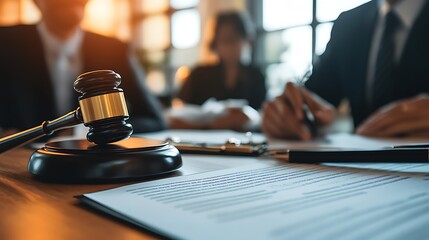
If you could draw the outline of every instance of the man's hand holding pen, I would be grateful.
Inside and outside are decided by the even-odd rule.
[[[334,107],[330,104],[315,94],[302,87],[300,87],[292,83],[288,83],[282,95],[269,102],[264,106],[264,110],[262,126],[263,131],[270,137],[309,140],[312,138],[312,123],[316,126],[325,126],[330,124],[334,121],[336,112]],[[308,114],[311,114],[313,119],[309,119]]]

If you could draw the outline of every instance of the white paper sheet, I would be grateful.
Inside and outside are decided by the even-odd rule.
[[[100,192],[85,194],[83,201],[136,224],[173,238],[188,239],[427,239],[429,235],[429,174],[412,174],[330,167],[315,165],[289,165],[251,166],[178,177],[132,185]]]
[[[334,134],[328,134],[325,136],[317,138],[307,142],[299,141],[288,140],[272,139],[269,140],[270,148],[279,148],[300,149],[323,148],[345,148],[352,149],[378,148],[391,147],[395,145],[413,144],[424,143],[429,143],[428,139],[395,138],[374,138],[366,137],[358,135],[346,133],[336,133]]]
[[[227,142],[231,138],[235,138],[243,142],[247,142],[251,140],[255,142],[262,142],[266,141],[265,135],[257,133],[253,133],[250,137],[243,133],[237,132],[230,130],[167,130],[159,132],[142,134],[136,136],[155,139],[161,140],[165,140],[168,138],[176,137],[180,138],[184,142],[203,142],[209,144],[223,144]]]
[[[372,138],[346,133],[341,133],[331,134],[308,141],[303,141],[275,139],[267,139],[262,133],[252,133],[251,138],[254,142],[259,142],[268,141],[270,149],[303,149],[326,148],[377,148],[390,147],[394,145],[400,145],[418,143],[429,143],[429,140],[421,139],[392,138],[388,139],[380,138]],[[249,138],[246,134],[229,130],[168,130],[154,133],[140,134],[135,136],[164,140],[170,137],[177,137],[186,142],[202,142],[214,144],[221,144],[226,142],[230,138],[235,138],[240,140],[243,142],[248,142]]]
[[[226,112],[228,108],[242,108],[249,104],[246,99],[231,99],[219,101],[214,98],[207,99],[202,105],[186,104],[177,108],[173,108],[169,109],[165,112],[167,117],[172,117],[187,121],[187,122],[203,124],[209,124],[213,122],[217,118],[221,116]]]
[[[269,149],[306,149],[329,148],[348,148],[361,149],[390,147],[394,145],[398,145],[429,142],[429,140],[419,139],[382,139],[370,138],[352,134],[341,133],[331,134],[307,142],[275,139],[268,139]],[[249,140],[246,134],[228,130],[213,130],[209,131],[195,130],[167,130],[161,132],[137,135],[143,137],[164,140],[170,137],[179,137],[182,141],[189,142],[204,142],[214,144],[220,144],[224,143],[230,138],[236,138],[243,142],[247,142]],[[247,165],[258,161],[253,158],[248,158],[218,157],[186,155],[184,158],[184,168],[181,169],[185,173],[191,172],[195,174],[197,169],[201,169],[200,173],[209,169],[216,170]],[[404,164],[368,163],[356,163],[336,164],[331,163],[325,165],[375,169],[386,171],[398,171],[414,173],[429,173],[429,164],[420,164],[416,163]],[[266,140],[264,135],[259,133],[252,133],[252,140],[255,142],[262,142]]]

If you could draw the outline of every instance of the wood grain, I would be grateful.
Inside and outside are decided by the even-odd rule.
[[[126,239],[153,239],[159,237],[101,213],[88,208],[82,205],[73,197],[84,193],[116,187],[128,183],[114,184],[78,184],[58,184],[41,182],[33,178],[27,171],[27,163],[32,151],[22,148],[9,151],[0,155],[0,239],[23,239],[27,240],[32,239]]]

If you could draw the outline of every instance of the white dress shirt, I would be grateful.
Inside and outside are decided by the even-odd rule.
[[[405,45],[410,32],[426,0],[398,0],[397,3],[392,6],[385,0],[378,0],[379,12],[373,35],[368,64],[366,93],[367,101],[370,103],[372,94],[372,88],[374,81],[377,57],[384,28],[385,17],[390,10],[394,11],[401,23],[398,29],[396,30],[394,38],[395,48],[395,61],[399,63]]]
[[[73,87],[73,83],[77,75],[81,73],[83,67],[82,60],[81,46],[84,32],[80,29],[79,29],[69,38],[65,40],[59,39],[48,30],[45,24],[41,21],[37,26],[42,42],[44,48],[45,58],[52,81],[52,84],[54,93],[56,110],[59,115],[62,115],[73,110],[72,98],[74,93]]]

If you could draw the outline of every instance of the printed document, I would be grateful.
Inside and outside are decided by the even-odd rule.
[[[81,201],[117,217],[170,238],[187,239],[427,239],[429,235],[429,173],[410,173],[315,165],[293,164],[259,164],[140,183],[104,191],[86,194],[79,197]]]

